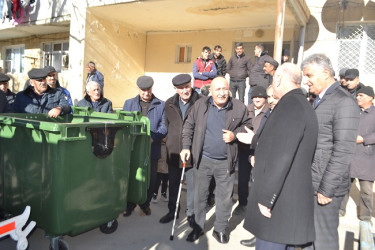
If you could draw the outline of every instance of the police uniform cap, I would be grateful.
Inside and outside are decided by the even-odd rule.
[[[251,94],[251,98],[258,97],[267,98],[267,96],[266,89],[264,87],[260,86],[255,86],[255,88],[254,86]]]
[[[46,70],[48,74],[52,72],[57,72],[55,68],[51,66],[46,66],[45,65],[44,70]]]
[[[346,70],[345,74],[345,78],[350,79],[354,79],[359,76],[359,72],[358,69],[349,69],[347,70]]]
[[[192,78],[191,77],[189,74],[180,74],[176,76],[172,79],[172,81],[173,85],[177,87],[178,86],[185,85],[183,84],[190,83]]]
[[[275,67],[275,69],[277,69],[279,65],[279,63],[271,57],[269,56],[270,57],[266,57],[266,59],[264,61],[269,63]]]
[[[357,92],[357,94],[362,93],[371,97],[374,98],[374,91],[372,87],[368,86],[363,86],[365,87],[361,87]]]
[[[6,75],[1,73],[0,73],[0,83],[7,82],[11,79]]]
[[[32,68],[34,69],[31,69],[28,73],[29,78],[32,79],[38,80],[41,79],[45,79],[48,74],[48,72],[44,69],[36,68]]]
[[[147,89],[153,86],[154,82],[153,78],[149,76],[140,76],[137,80],[137,86],[141,89]]]

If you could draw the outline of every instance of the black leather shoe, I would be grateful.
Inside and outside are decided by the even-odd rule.
[[[140,216],[141,214],[141,216],[145,216],[146,215],[147,216],[151,215],[151,211],[150,207],[143,207],[145,208],[141,208]]]
[[[190,242],[194,242],[195,241],[201,236],[204,234],[203,230],[199,227],[198,226],[196,227],[192,230],[192,233],[191,231],[186,239],[186,241]]]
[[[195,215],[194,214],[190,216],[187,216],[187,220],[190,227],[193,228],[194,228],[195,222]]]
[[[159,222],[163,224],[171,222],[174,218],[174,214],[169,213],[167,214],[160,219]],[[177,215],[177,218],[176,219],[180,218],[179,217],[178,213]]]
[[[248,240],[241,240],[240,243],[241,245],[249,247],[255,247],[256,243],[256,238],[254,237]]]
[[[220,243],[228,243],[229,239],[229,235],[228,237],[224,232],[218,232],[214,230],[213,229],[213,234],[212,234],[216,240]]]

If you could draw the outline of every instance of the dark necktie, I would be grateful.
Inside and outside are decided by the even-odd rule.
[[[320,101],[320,97],[318,96],[317,95],[315,101],[314,99],[313,107],[316,108],[316,107]]]

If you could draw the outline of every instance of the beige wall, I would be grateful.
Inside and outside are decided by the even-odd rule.
[[[8,40],[0,41],[0,48],[1,59],[3,59],[3,55],[1,53],[5,53],[4,48],[8,46],[15,45],[24,45],[25,48],[24,53],[23,63],[24,67],[24,72],[20,74],[7,74],[12,79],[10,82],[10,88],[13,92],[17,92],[23,90],[24,85],[28,77],[27,72],[33,68],[37,68],[41,67],[42,53],[42,43],[58,41],[69,40],[69,33],[57,33],[59,34],[43,35],[35,36]],[[69,88],[66,76],[67,72],[63,72],[59,74],[59,81],[62,86]]]
[[[146,57],[146,64],[145,68],[146,74],[152,76],[155,82],[153,90],[154,94],[159,98],[165,100],[175,93],[171,81],[174,76],[179,73],[192,73],[194,59],[201,56],[201,51],[204,46],[209,46],[212,50],[216,44],[220,44],[223,48],[223,54],[228,62],[232,54],[233,42],[274,42],[274,29],[264,29],[264,33],[262,37],[255,37],[255,30],[243,30],[197,31],[185,32],[166,32],[162,33],[154,32],[147,34]],[[176,49],[177,45],[187,45],[192,46],[192,61],[189,63],[175,63],[176,57]],[[286,29],[284,33],[284,41],[291,41],[293,38],[294,29]],[[244,52],[253,60],[254,56],[253,50],[248,50]]]
[[[94,61],[98,70],[104,75],[104,92],[105,96],[112,101],[114,107],[122,107],[125,99],[132,97],[138,92],[135,84],[137,77],[144,74],[146,38],[146,34],[140,33],[112,20],[104,20],[96,16],[93,13],[87,12],[86,26],[84,64],[85,66],[90,61]],[[84,81],[87,73],[85,68],[83,69]]]

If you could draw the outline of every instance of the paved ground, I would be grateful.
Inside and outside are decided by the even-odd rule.
[[[252,235],[243,229],[243,217],[237,217],[235,216],[230,219],[230,240],[228,244],[220,244],[214,239],[212,235],[214,217],[214,207],[207,212],[206,234],[195,243],[186,242],[185,238],[191,229],[187,226],[186,216],[181,211],[180,219],[177,220],[174,240],[170,241],[171,230],[172,222],[167,224],[161,224],[157,221],[167,212],[167,202],[160,201],[151,205],[152,212],[152,216],[140,216],[138,207],[130,217],[126,218],[120,215],[118,219],[119,225],[117,230],[112,234],[107,235],[100,232],[98,228],[74,237],[65,236],[64,239],[72,250],[113,250],[122,249],[132,250],[153,249],[162,250],[177,249],[179,250],[192,249],[202,250],[249,249],[239,244],[240,240],[250,238]],[[346,216],[340,219],[339,234],[340,232],[340,249],[349,250],[358,249],[358,238],[359,222],[356,217],[356,209],[355,201],[358,201],[358,187],[353,185],[351,192],[351,198],[349,201]],[[49,245],[49,241],[44,236],[44,232],[40,229],[36,229],[29,237],[30,250],[39,250],[48,249]],[[0,239],[0,250],[16,249],[16,242],[7,237]],[[184,188],[182,194],[182,199],[184,199],[186,192]],[[182,201],[182,211],[186,209]],[[233,210],[237,206],[237,201],[233,206]],[[234,194],[234,200],[238,197]]]

